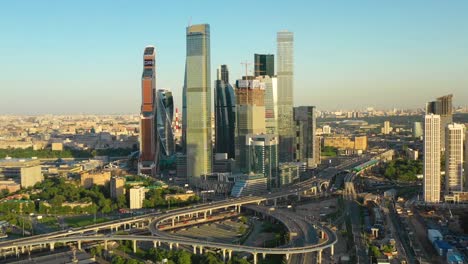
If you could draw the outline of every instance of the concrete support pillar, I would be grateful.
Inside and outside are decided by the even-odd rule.
[[[161,245],[161,241],[158,241],[158,245],[160,248]]]
[[[226,262],[226,249],[222,249],[222,252],[223,262]]]
[[[196,218],[198,218],[198,212],[195,213]]]
[[[106,240],[104,240],[104,249],[107,250],[108,250],[108,241]]]
[[[18,247],[14,247],[15,254],[18,255],[19,254],[18,249]]]
[[[208,218],[207,217],[207,211],[204,211],[204,219]]]
[[[321,239],[325,239],[326,234],[324,230],[321,230]]]
[[[153,241],[153,247],[156,248],[157,248],[157,244],[159,244],[157,242],[159,241]]]
[[[257,253],[255,252],[251,253],[253,254],[253,264],[257,264]]]
[[[173,247],[173,243],[169,243],[169,248],[171,251]]]
[[[201,254],[203,254],[203,246],[199,246],[200,255]]]
[[[193,245],[193,254],[197,254],[197,246],[195,245]]]
[[[290,255],[289,254],[285,254],[285,257],[288,262]]]
[[[241,205],[238,205],[238,213],[242,212],[241,211]]]
[[[210,215],[212,215],[212,209],[210,209],[209,212]]]
[[[172,218],[172,226],[175,226],[175,218]]]
[[[82,245],[81,240],[78,240],[77,242],[78,246],[77,244],[78,250],[80,250],[81,252],[82,248],[81,243]]]
[[[179,243],[175,243],[176,247],[177,250],[179,247]]]
[[[137,249],[137,240],[133,240],[133,253],[136,253]]]
[[[322,262],[322,250],[319,250],[317,253],[317,264],[321,264]]]
[[[266,253],[262,253],[262,255],[263,261],[266,257]]]
[[[50,251],[54,251],[54,248],[55,244],[56,243],[52,242],[50,244]]]
[[[228,260],[231,260],[232,256],[232,250],[228,250]]]
[[[331,248],[331,252],[330,255],[333,256],[334,254],[334,245],[331,245],[330,250]]]

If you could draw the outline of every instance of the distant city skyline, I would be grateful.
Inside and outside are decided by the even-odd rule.
[[[267,1],[238,1],[231,3],[204,1],[195,3],[180,1],[162,4],[149,1],[128,2],[94,1],[69,2],[27,1],[2,3],[0,10],[0,29],[2,41],[0,45],[0,114],[111,114],[138,113],[140,108],[141,50],[148,45],[155,45],[158,51],[157,87],[173,90],[175,107],[181,111],[185,61],[185,29],[188,24],[209,23],[211,27],[212,70],[210,75],[215,76],[216,65],[227,64],[233,81],[246,73],[241,61],[250,61],[249,74],[254,72],[253,57],[255,53],[276,55],[276,31],[287,30],[294,32],[295,41],[294,106],[315,105],[318,110],[363,109],[369,105],[379,109],[404,108],[423,108],[426,101],[444,94],[454,94],[454,106],[468,106],[468,77],[465,73],[468,66],[468,2],[413,1],[397,3],[368,1],[335,3],[327,2],[292,1],[285,5],[277,5]],[[242,20],[226,19],[225,13],[215,11],[223,9],[234,15],[254,10],[273,15]]]

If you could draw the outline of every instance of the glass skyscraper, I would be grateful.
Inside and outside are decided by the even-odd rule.
[[[236,105],[235,96],[233,88],[229,83],[229,72],[226,65],[221,65],[217,72],[217,79],[215,83],[215,148],[216,153],[227,153],[229,158],[235,158],[235,113]]]
[[[277,84],[277,77],[272,77],[265,75],[267,76],[259,76],[254,78],[264,84],[265,90],[264,97],[265,115],[265,119],[266,133],[271,134],[278,134],[278,114],[277,103],[278,99]]]
[[[316,149],[316,127],[315,106],[301,106],[294,108],[294,118],[296,127],[295,154],[295,160],[298,162],[306,163],[307,168],[311,169],[316,167],[317,156]]]
[[[255,76],[270,76],[270,77],[274,76],[275,72],[274,67],[274,55],[272,54],[254,54],[255,70]]]
[[[279,187],[279,183],[277,175],[278,165],[278,158],[277,154],[278,140],[276,135],[266,134],[247,134],[246,137],[246,151],[247,169],[246,174],[263,174],[267,178],[268,188],[275,187]]]
[[[280,162],[288,162],[293,161],[294,145],[294,133],[293,110],[293,33],[286,31],[277,32],[277,67],[278,89],[278,124],[279,146],[279,158]]]
[[[169,157],[173,155],[175,151],[174,138],[172,127],[173,116],[174,108],[172,92],[168,90],[164,89],[159,89],[157,95],[157,126],[158,137],[160,144],[160,152],[162,157]]]
[[[211,92],[210,87],[211,81],[210,74],[211,70],[210,65],[210,28],[208,24],[200,24],[187,27],[186,35],[187,39],[186,52],[187,53],[184,92],[184,115],[183,119],[185,131],[185,138],[184,142],[187,159],[187,173],[188,181],[192,184],[197,185],[201,175],[211,174],[212,168],[211,112]]]

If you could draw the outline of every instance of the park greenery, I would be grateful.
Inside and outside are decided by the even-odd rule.
[[[15,212],[24,214],[36,213],[50,215],[70,215],[93,214],[97,212],[103,214],[107,214],[122,208],[128,208],[128,204],[127,197],[123,195],[114,200],[110,198],[110,193],[108,184],[104,186],[93,185],[89,190],[81,186],[77,182],[67,180],[63,178],[48,178],[33,187],[19,191],[23,193],[30,193],[29,200],[11,200],[0,203],[0,214],[6,215]],[[199,196],[193,196],[185,201],[178,199],[165,199],[165,195],[172,194],[183,193],[185,189],[177,187],[172,187],[166,188],[156,187],[150,188],[146,195],[143,204],[144,208],[160,208],[185,206],[199,201]],[[141,178],[137,177],[132,180],[141,181],[143,186],[152,186],[155,180],[148,178]],[[77,206],[71,207],[65,203],[81,203],[81,206]],[[8,193],[1,192],[2,195],[7,195]],[[126,186],[127,189],[132,186]],[[5,218],[13,218],[8,216]]]
[[[322,147],[321,156],[328,157],[333,157],[337,156],[338,152],[338,149],[334,147],[330,146],[324,146]]]
[[[423,173],[423,165],[421,160],[397,159],[383,164],[380,168],[380,172],[387,178],[391,180],[403,181],[407,182],[416,181],[417,179],[417,175]]]
[[[69,148],[65,148],[61,151],[54,151],[49,148],[37,150],[35,150],[31,147],[24,149],[16,148],[0,149],[0,158],[10,157],[15,158],[29,158],[33,157],[42,158],[91,158],[95,156],[109,156],[114,157],[127,156],[131,153],[137,149],[125,148],[86,150],[81,150]]]

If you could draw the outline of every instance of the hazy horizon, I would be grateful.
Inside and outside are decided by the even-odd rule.
[[[425,102],[450,93],[454,94],[454,105],[466,107],[468,103],[468,15],[468,1],[441,2],[433,0],[391,3],[368,1],[335,3],[329,2],[290,1],[286,2],[257,1],[253,3],[247,1],[223,2],[200,1],[196,3],[180,1],[162,4],[151,1],[124,2],[116,1],[82,1],[78,2],[44,1],[7,2],[0,5],[0,30],[2,37],[0,44],[0,114],[139,114],[141,97],[140,77],[143,69],[142,55],[145,45],[155,45],[157,49],[157,87],[173,90],[176,106],[180,108],[185,62],[185,27],[189,24],[209,23],[211,28],[211,80],[213,85],[216,69],[221,64],[229,65],[231,83],[244,74],[243,61],[253,62],[253,53],[276,53],[276,32],[285,29],[294,32],[295,82],[294,91],[295,105],[314,105],[323,110],[357,110],[370,106],[380,109],[416,109],[424,107]]]

